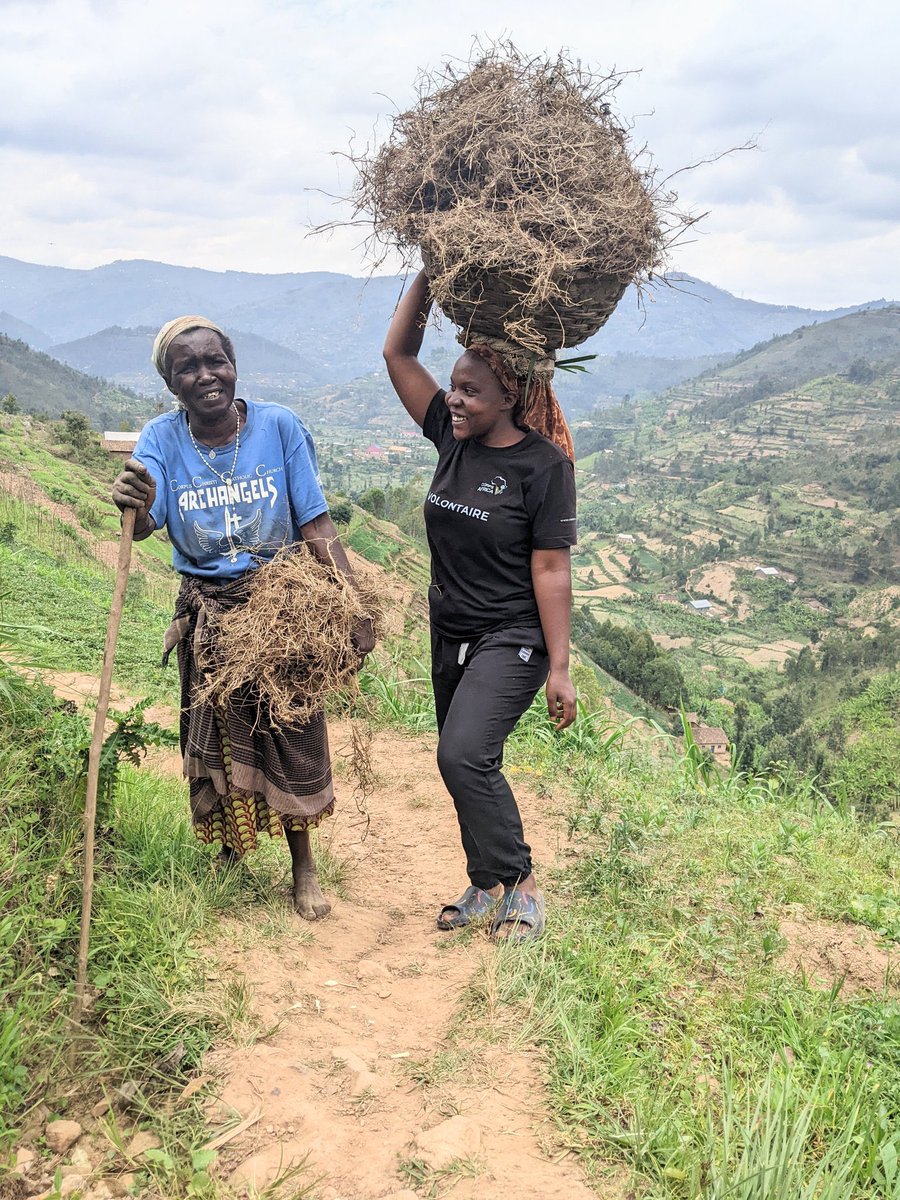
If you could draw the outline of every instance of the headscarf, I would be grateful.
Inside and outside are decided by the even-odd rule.
[[[151,361],[158,373],[168,385],[166,370],[166,358],[169,347],[176,338],[189,331],[197,328],[208,329],[218,334],[222,339],[226,352],[231,343],[227,336],[219,326],[203,316],[189,315],[171,320],[160,329],[154,342],[151,357]]]
[[[457,338],[465,348],[479,356],[492,371],[505,391],[517,396],[521,406],[516,415],[521,424],[537,431],[560,447],[569,458],[574,461],[574,443],[566,421],[552,387],[552,379],[555,363],[554,355],[537,356],[512,342],[475,333],[462,332]]]

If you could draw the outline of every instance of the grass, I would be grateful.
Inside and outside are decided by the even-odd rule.
[[[374,528],[372,523],[366,521],[356,513],[342,540],[345,544],[370,561],[386,568],[401,549],[401,545],[381,531]]]
[[[230,1039],[247,1044],[265,1033],[254,1017],[246,982],[209,971],[208,933],[226,916],[238,926],[250,916],[255,930],[277,921],[285,903],[277,896],[289,858],[270,847],[254,860],[254,872],[217,869],[211,849],[200,846],[191,834],[183,783],[121,765],[113,810],[99,825],[85,1026],[75,1040],[70,1022],[80,906],[80,816],[84,790],[83,718],[57,703],[47,688],[19,680],[6,668],[0,696],[0,994],[0,1147],[6,1147],[37,1102],[48,1104],[53,1115],[77,1114],[121,1085],[131,1096],[127,1113],[107,1120],[151,1129],[162,1141],[162,1149],[147,1156],[142,1174],[155,1195],[200,1197],[215,1194],[202,1146],[208,1135],[200,1097],[176,1106],[169,1102],[193,1075],[212,1042]],[[118,1135],[110,1128],[111,1168],[127,1165],[115,1151]]]
[[[483,1166],[477,1159],[469,1158],[454,1159],[442,1168],[433,1168],[421,1159],[411,1157],[401,1159],[398,1165],[398,1172],[405,1186],[429,1200],[436,1200],[450,1191],[454,1183],[463,1178],[476,1178],[484,1172]]]
[[[58,460],[51,459],[57,465],[50,469],[50,481],[32,466],[24,479],[6,480],[0,487],[0,523],[6,542],[41,552],[68,563],[76,562],[95,572],[110,573],[98,562],[91,538],[101,538],[113,543],[118,542],[120,526],[117,513],[108,497],[108,483],[100,485],[83,468],[71,467],[67,487],[61,488],[52,481],[58,477]],[[133,546],[133,563],[142,567],[140,586],[160,606],[169,606],[178,585],[171,564],[171,547],[166,537],[154,536]],[[32,502],[34,483],[41,485],[48,499],[66,504],[80,525],[65,522],[48,510]]]
[[[483,984],[484,1012],[508,1029],[510,1004],[521,1013],[520,1039],[544,1045],[551,1096],[563,1139],[598,1176],[613,1159],[630,1167],[642,1196],[759,1199],[822,1197],[897,1199],[900,1189],[896,1166],[900,1136],[900,1003],[887,991],[820,990],[780,968],[779,915],[787,906],[811,919],[885,927],[860,906],[860,895],[896,896],[900,851],[890,836],[822,803],[813,791],[775,782],[768,786],[734,777],[705,784],[687,761],[674,767],[615,749],[595,771],[593,792],[583,795],[571,814],[572,862],[552,888],[561,899],[543,944],[505,949],[495,960],[495,976]]]
[[[99,674],[114,576],[97,564],[76,562],[31,548],[0,544],[0,574],[3,580],[2,617],[10,623],[45,626],[42,656],[45,668]],[[130,579],[116,656],[116,681],[141,692],[177,705],[177,672],[160,667],[163,635],[171,618],[171,609],[154,603],[142,593],[139,576]]]
[[[369,719],[381,724],[398,727],[415,734],[436,730],[436,722],[430,683],[430,668],[418,657],[410,658],[408,648],[405,656],[397,646],[389,647],[370,656],[359,675],[359,681],[362,698],[360,708]]]
[[[402,1061],[400,1065],[403,1071],[412,1082],[424,1088],[435,1088],[450,1081],[463,1070],[470,1080],[474,1072],[475,1062],[475,1055],[471,1046],[458,1044],[459,1030],[455,1028],[451,1046],[445,1047],[424,1059],[411,1058]]]
[[[543,1047],[551,1108],[562,1140],[598,1178],[612,1163],[633,1173],[633,1188],[647,1200],[900,1200],[900,1005],[890,990],[821,989],[781,968],[781,914],[869,931],[885,945],[900,940],[899,856],[895,833],[863,824],[851,809],[827,806],[809,782],[708,773],[690,745],[668,757],[661,736],[656,759],[634,727],[603,717],[597,680],[586,672],[578,690],[593,698],[570,731],[552,735],[539,696],[508,743],[506,764],[566,815],[567,862],[548,890],[555,899],[546,939],[532,946],[500,947],[487,974],[473,986],[488,1034],[508,1037],[511,1011],[518,1014],[517,1039]],[[0,1143],[7,1146],[38,1101],[48,1099],[56,1116],[124,1083],[133,1099],[126,1114],[108,1118],[111,1161],[122,1162],[117,1145],[138,1123],[156,1132],[163,1143],[141,1172],[151,1195],[215,1196],[201,1097],[179,1106],[170,1103],[216,1040],[251,1041],[261,1035],[246,984],[234,977],[210,978],[207,931],[227,918],[234,941],[282,938],[294,925],[284,898],[290,868],[284,847],[264,840],[248,869],[219,871],[190,833],[182,784],[122,767],[114,794],[115,813],[100,828],[89,984],[92,1002],[74,1076],[69,1069],[71,986],[77,947],[84,720],[0,666]],[[73,547],[73,535],[45,523],[46,545],[0,540],[4,651],[15,650],[15,623],[50,628],[44,642],[54,666],[97,672],[112,576]],[[417,735],[435,728],[422,639],[379,651],[362,673],[363,704],[370,719]],[[171,702],[177,679],[154,666],[169,611],[136,588],[129,598],[116,679]],[[408,1065],[413,1080],[434,1090],[467,1060],[473,1028],[467,1007],[466,1043]],[[421,1195],[439,1195],[478,1165],[460,1162],[439,1173],[410,1158],[400,1172]],[[341,894],[348,870],[325,843],[317,851],[325,886]],[[641,601],[630,607],[660,625],[688,617]],[[390,557],[397,548],[372,534],[371,554]]]

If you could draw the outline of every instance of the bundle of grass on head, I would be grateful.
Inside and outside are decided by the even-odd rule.
[[[653,169],[636,165],[642,153],[630,147],[627,128],[612,111],[610,100],[623,75],[593,73],[561,52],[556,58],[525,58],[511,43],[500,43],[462,70],[450,65],[419,77],[417,105],[394,116],[390,138],[376,153],[350,156],[359,173],[352,201],[373,222],[375,243],[386,251],[399,251],[410,264],[420,250],[436,302],[465,331],[504,338],[538,355],[586,340],[605,322],[629,284],[663,270],[667,248],[692,220],[675,212],[675,197],[658,184]]]
[[[275,728],[296,726],[309,720],[331,696],[355,694],[360,658],[351,642],[353,632],[360,620],[372,618],[377,639],[382,628],[382,605],[376,584],[359,574],[355,589],[340,575],[320,564],[304,546],[286,548],[256,571],[250,596],[244,604],[215,615],[216,650],[213,662],[204,663],[204,677],[196,698],[201,702],[225,702],[243,688],[253,685],[262,710]]]

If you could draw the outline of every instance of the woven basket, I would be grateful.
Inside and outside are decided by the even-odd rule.
[[[566,301],[550,301],[537,308],[526,308],[522,300],[529,286],[526,278],[510,273],[474,269],[456,278],[453,299],[440,306],[452,322],[466,331],[494,337],[509,338],[537,352],[545,352],[578,345],[594,334],[605,324],[628,287],[629,279],[599,277],[589,271],[577,272],[569,277],[562,289],[568,297]],[[427,246],[422,245],[421,251],[426,272],[430,275],[435,264]]]

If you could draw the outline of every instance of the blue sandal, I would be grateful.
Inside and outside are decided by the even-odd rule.
[[[479,918],[487,916],[498,905],[498,900],[487,892],[471,884],[456,901],[444,905],[437,919],[437,929],[444,930],[462,928]],[[454,913],[453,917],[444,917],[445,913]]]
[[[511,941],[536,939],[543,933],[545,925],[545,903],[542,895],[535,896],[515,888],[505,894],[497,909],[491,924],[491,935],[494,940],[504,940]],[[506,939],[497,939],[498,932],[505,925],[512,925],[512,930]]]

